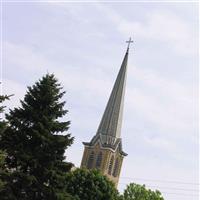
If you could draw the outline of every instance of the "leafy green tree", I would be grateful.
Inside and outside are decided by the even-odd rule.
[[[103,175],[97,170],[77,169],[67,174],[65,186],[66,184],[66,191],[71,194],[71,195],[76,197],[77,200],[117,200],[119,196],[118,192],[114,185],[115,184],[110,181],[109,181],[107,177]]]
[[[65,132],[69,129],[70,122],[68,121],[64,122],[59,119],[68,112],[64,108],[65,102],[60,100],[66,92],[62,92],[62,88],[53,74],[48,74],[43,77],[31,87],[29,87],[23,101],[21,101],[21,106],[10,111],[6,118],[8,122],[8,128],[1,134],[0,141],[0,149],[6,151],[7,155],[5,159],[7,168],[12,171],[7,185],[5,190],[0,193],[0,199],[35,200],[64,200],[71,199],[71,196],[64,192],[64,181],[66,172],[70,171],[72,164],[70,163],[64,162],[65,158],[64,154],[66,149],[73,143],[73,138],[70,134]],[[12,194],[12,197],[8,197],[8,194]]]
[[[146,188],[145,185],[141,185],[133,183],[130,183],[125,190],[123,196],[123,200],[164,200],[164,199],[161,194],[158,190],[154,191],[151,190]]]

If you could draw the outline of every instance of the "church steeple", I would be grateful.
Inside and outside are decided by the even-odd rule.
[[[131,42],[131,37],[128,42],[128,46],[118,74],[113,88],[107,104],[102,118],[99,126],[96,133],[90,142],[82,142],[85,146],[84,154],[82,160],[81,167],[85,167],[90,169],[97,168],[104,174],[106,175],[117,185],[119,178],[121,168],[123,159],[127,154],[122,150],[122,146],[121,131],[123,110],[126,80],[127,66],[129,50],[129,46]]]
[[[119,72],[113,88],[108,102],[101,121],[98,129],[97,132],[98,135],[101,135],[102,139],[102,142],[108,144],[113,144],[115,143],[117,138],[120,138],[121,134],[122,116],[123,113],[124,97],[125,92],[126,76],[127,69],[128,53],[129,50],[128,47],[125,55]]]

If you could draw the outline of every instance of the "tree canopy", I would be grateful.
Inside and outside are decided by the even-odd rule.
[[[8,122],[8,126],[4,132],[1,132],[0,141],[0,149],[6,151],[6,156],[5,160],[7,168],[12,172],[7,183],[5,191],[1,191],[0,196],[1,199],[7,199],[4,194],[8,193],[13,195],[11,199],[28,199],[41,200],[46,199],[51,200],[70,198],[68,194],[63,191],[64,186],[63,184],[65,175],[71,168],[72,164],[64,162],[65,158],[64,154],[66,149],[72,144],[73,138],[70,134],[65,132],[69,129],[70,121],[62,121],[58,120],[68,112],[64,109],[65,101],[61,101],[61,99],[65,93],[53,74],[47,74],[38,81],[31,87],[28,87],[28,90],[24,98],[21,102],[21,106],[12,110],[5,116]]]
[[[101,172],[97,170],[77,169],[76,170],[71,172],[72,173],[68,173],[65,185],[66,185],[66,191],[71,194],[71,195],[76,197],[77,200],[117,200],[118,198],[118,192],[114,185],[114,183],[108,180],[108,178],[100,173]]]
[[[154,191],[151,190],[146,188],[145,185],[141,185],[133,183],[130,183],[124,191],[123,198],[123,200],[164,200],[164,199],[161,194],[158,190]]]
[[[8,173],[5,167],[5,160],[6,154],[4,150],[3,152],[0,148],[0,193],[3,190],[6,183],[6,180],[3,179],[4,176],[8,174]],[[5,95],[0,95],[0,115],[1,115],[2,115],[3,111],[4,111],[4,106],[2,105],[4,101],[9,99],[9,96]],[[1,116],[0,117],[0,138],[2,134],[5,131],[6,127],[6,122],[3,120]]]

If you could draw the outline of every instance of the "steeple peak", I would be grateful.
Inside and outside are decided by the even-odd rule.
[[[103,143],[108,144],[114,145],[117,139],[120,138],[121,134],[122,117],[123,113],[124,99],[125,90],[126,78],[127,67],[128,57],[128,52],[130,43],[132,42],[130,37],[128,43],[128,47],[126,52],[119,72],[113,88],[109,99],[98,129],[96,135],[100,135]]]
[[[127,49],[127,53],[129,50],[130,43],[133,43],[133,40],[131,40],[131,36],[128,41],[125,42],[128,43]]]
[[[97,168],[104,174],[112,181],[114,182],[116,187],[118,183],[123,159],[127,154],[123,150],[122,145],[121,132],[122,118],[124,102],[125,89],[127,68],[128,56],[129,47],[132,42],[130,37],[129,41],[127,41],[128,45],[127,49],[115,82],[110,96],[98,129],[95,135],[90,142],[83,142],[85,147],[83,156],[81,164],[81,167],[85,167],[89,169],[93,169]]]

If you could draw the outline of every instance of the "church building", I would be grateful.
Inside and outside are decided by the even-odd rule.
[[[124,157],[128,155],[123,151],[122,144],[121,131],[123,111],[125,90],[126,80],[127,66],[129,50],[129,46],[131,42],[131,37],[128,43],[128,47],[124,57],[123,61],[113,88],[107,104],[102,118],[100,124],[96,133],[93,137],[90,142],[83,142],[84,146],[84,151],[81,164],[81,167],[91,169],[98,169],[112,181],[113,181],[116,187],[117,187],[119,179],[121,169]]]

